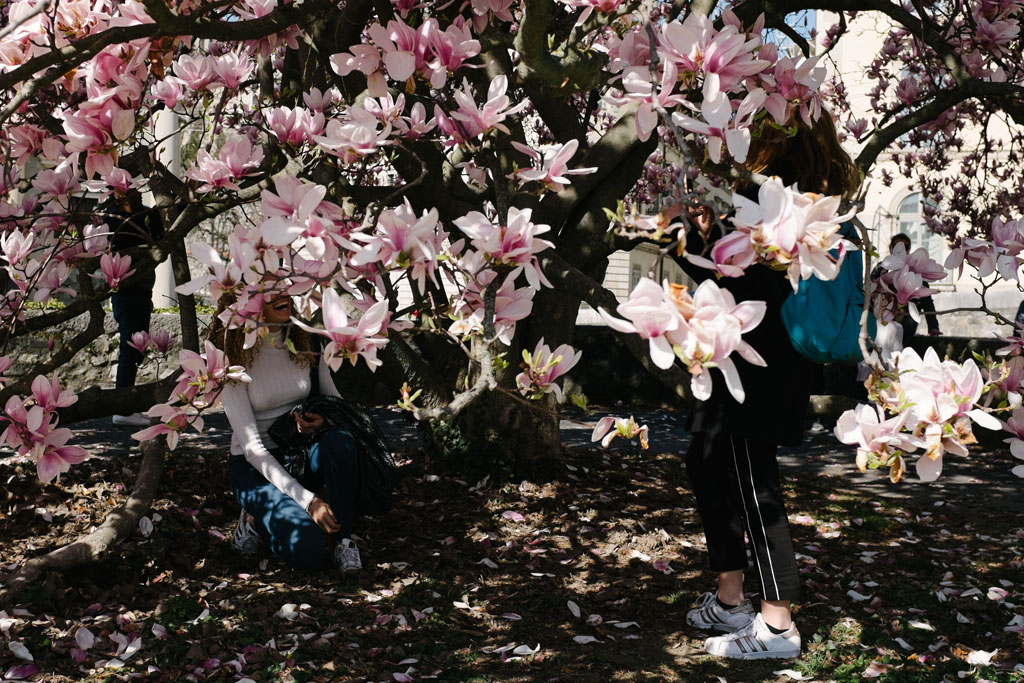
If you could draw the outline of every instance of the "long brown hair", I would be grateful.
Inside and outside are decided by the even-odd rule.
[[[798,118],[795,133],[776,126],[769,121],[764,124],[759,136],[752,139],[744,167],[751,172],[771,174],[780,163],[791,162],[797,185],[800,191],[829,195],[839,195],[849,198],[856,193],[861,183],[861,175],[850,156],[841,146],[831,114],[823,109],[818,119],[810,127]]]
[[[218,302],[218,307],[210,327],[207,337],[215,346],[226,354],[231,364],[250,368],[263,343],[262,337],[251,347],[247,349],[243,348],[245,334],[242,328],[228,329],[221,319],[221,314],[238,300],[234,294],[223,294]],[[310,334],[293,324],[287,324],[285,328],[285,337],[296,351],[289,356],[293,362],[304,367],[310,367],[314,359],[310,341]]]

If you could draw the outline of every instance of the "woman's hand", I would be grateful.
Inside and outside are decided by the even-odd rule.
[[[337,533],[341,528],[335,517],[333,512],[328,503],[318,497],[314,497],[307,510],[309,514],[317,525],[327,533]]]
[[[313,413],[307,413],[295,412],[298,433],[306,435],[313,434],[321,428],[324,423],[324,419],[321,415]]]

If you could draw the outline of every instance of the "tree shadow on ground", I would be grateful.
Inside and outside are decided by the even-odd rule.
[[[966,679],[1003,677],[1022,648],[1020,632],[1000,630],[1020,609],[1020,516],[981,520],[971,508],[878,497],[818,469],[788,468],[788,506],[806,596],[796,615],[806,645],[799,661],[724,662],[702,654],[704,634],[685,625],[685,612],[700,593],[711,588],[692,494],[678,453],[571,451],[545,481],[475,481],[426,465],[416,449],[399,454],[403,476],[392,513],[358,524],[365,569],[355,576],[289,570],[270,556],[244,557],[232,551],[229,540],[238,508],[227,490],[223,441],[189,438],[171,459],[154,510],[160,516],[150,537],[137,532],[104,561],[68,575],[52,575],[19,599],[27,612],[7,633],[30,648],[42,670],[70,680],[112,665],[118,676],[141,672],[153,680],[234,680],[395,680],[394,674],[450,680],[774,680],[787,667],[819,679],[856,680],[871,666],[885,668],[891,680],[939,680],[973,668],[964,663],[970,651],[1000,649],[995,668],[976,667]],[[138,460],[115,454],[72,470],[58,488],[10,477],[11,463],[0,464],[10,483],[2,562],[4,569],[88,528],[123,494]],[[75,632],[84,625],[100,639],[90,651],[75,655]],[[117,658],[119,634],[143,639],[136,655]],[[48,523],[35,509],[58,510]]]

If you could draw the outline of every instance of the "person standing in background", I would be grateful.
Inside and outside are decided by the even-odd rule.
[[[119,331],[118,360],[115,381],[116,388],[134,387],[138,369],[143,357],[142,352],[131,346],[132,336],[137,332],[149,330],[151,314],[153,309],[152,298],[156,273],[152,271],[126,285],[121,285],[111,296],[112,312]],[[105,207],[106,214],[105,218],[110,228],[112,245],[115,251],[119,252],[134,247],[146,246],[163,236],[163,225],[159,210],[145,206],[138,190],[133,188],[123,195],[112,197]],[[151,419],[138,412],[127,415],[114,415],[112,420],[115,425],[130,426],[148,426]]]

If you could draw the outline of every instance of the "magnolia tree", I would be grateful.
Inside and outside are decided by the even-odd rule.
[[[929,219],[959,245],[949,266],[1016,280],[1024,250],[1019,154],[1024,111],[1018,23],[1024,2],[903,7],[885,2],[792,0],[724,9],[707,0],[645,3],[616,0],[471,0],[440,3],[307,0],[169,1],[16,0],[3,5],[0,33],[0,229],[9,285],[1,301],[5,342],[87,315],[84,331],[55,345],[51,359],[4,378],[4,441],[49,481],[87,456],[63,425],[74,419],[119,412],[148,399],[156,425],[136,435],[150,445],[161,434],[172,449],[181,431],[200,428],[224,382],[248,379],[216,347],[201,341],[189,297],[205,288],[226,305],[220,319],[258,344],[263,301],[285,292],[297,301],[297,323],[323,338],[330,367],[362,362],[393,387],[396,400],[422,421],[456,420],[470,448],[503,442],[525,461],[558,452],[557,382],[580,358],[569,345],[581,301],[599,309],[638,358],[678,392],[707,397],[713,372],[722,372],[735,399],[745,396],[732,358],[764,362],[742,336],[763,318],[763,302],[737,302],[711,279],[692,292],[644,279],[622,305],[601,283],[609,254],[643,240],[676,251],[692,203],[713,204],[727,219],[723,239],[689,259],[723,277],[738,277],[753,262],[779,269],[792,281],[834,277],[846,248],[836,230],[857,208],[741,172],[748,147],[765,129],[815,121],[827,102],[860,150],[855,162],[865,174],[888,149],[931,195],[952,184],[957,200],[939,204]],[[877,359],[871,384],[876,404],[843,416],[838,435],[859,445],[857,462],[901,473],[909,453],[925,478],[936,474],[944,452],[961,453],[975,423],[1009,430],[1014,454],[1024,456],[1020,339],[1014,338],[1005,360],[980,366],[913,354]],[[60,381],[60,367],[102,332],[102,305],[110,294],[170,258],[176,267],[185,336],[179,369],[154,386],[76,393]],[[848,112],[843,83],[826,79],[827,52],[865,12],[885,16],[894,28],[869,75],[878,81],[868,119]],[[110,217],[82,199],[118,198],[136,189],[151,192],[164,217],[165,235],[146,246],[114,252],[109,239]],[[942,267],[918,252],[890,257],[873,305],[883,321],[907,314]],[[183,240],[205,222],[229,212],[240,217],[223,251],[195,242],[190,253],[209,269],[193,278],[182,255]],[[161,162],[157,121],[165,116],[198,136],[179,176]],[[838,23],[816,42],[789,29],[786,16],[808,8],[837,11]],[[985,150],[964,156],[962,177],[942,174],[949,155],[973,126]],[[603,420],[594,437],[647,435],[633,420]],[[764,182],[755,202],[722,190],[740,177]],[[1009,121],[1009,139],[986,134],[995,119]],[[769,39],[788,34],[786,50]],[[135,339],[146,349],[161,340]]]

